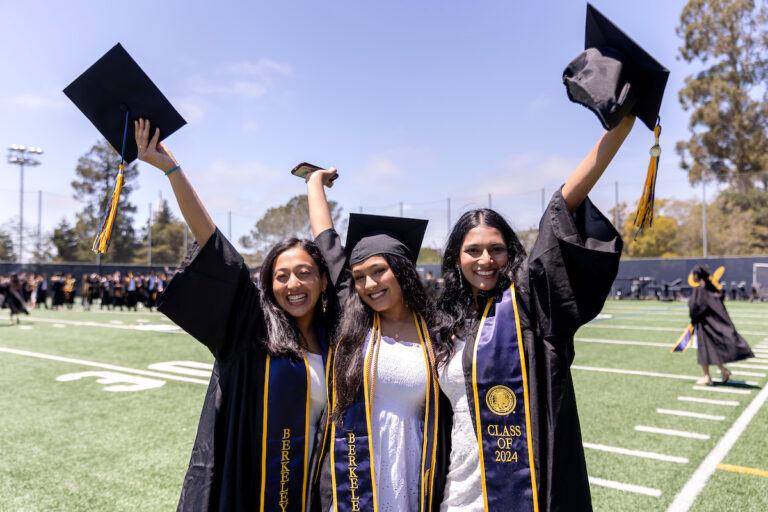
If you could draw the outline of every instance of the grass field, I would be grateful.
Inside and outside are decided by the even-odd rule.
[[[16,327],[0,323],[0,511],[51,511],[174,510],[194,438],[212,360],[211,353],[156,312],[74,311],[35,310]],[[695,350],[670,355],[669,349],[688,322],[686,303],[609,301],[600,317],[578,331],[573,372],[595,511],[713,510],[768,511],[768,389],[764,389],[768,365],[768,304],[727,303],[734,322],[756,352],[757,360],[729,365],[739,383],[709,387],[694,386],[699,374]]]

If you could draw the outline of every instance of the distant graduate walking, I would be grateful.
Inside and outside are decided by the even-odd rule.
[[[692,289],[692,294],[689,300],[689,310],[691,322],[696,336],[698,351],[697,358],[705,376],[696,383],[703,385],[712,385],[712,380],[709,371],[709,365],[716,365],[720,370],[723,383],[728,381],[730,377],[730,371],[723,365],[727,363],[755,357],[747,342],[737,331],[725,307],[723,300],[724,292],[720,290],[713,284],[708,266],[704,264],[695,266],[691,273],[693,281],[699,284]]]
[[[280,242],[268,252],[262,270],[262,290],[255,288],[242,257],[215,226],[174,156],[160,141],[161,127],[178,127],[180,117],[120,45],[116,46],[66,89],[69,95],[129,163],[137,157],[166,173],[182,213],[195,239],[178,273],[161,294],[157,308],[210,350],[215,360],[177,510],[186,511],[307,511],[318,455],[316,438],[324,433],[320,419],[327,402],[325,371],[329,325],[334,309],[322,299],[327,282],[327,269],[318,248],[310,241],[291,239]],[[107,244],[108,237],[100,239],[99,251]],[[136,112],[152,118],[153,126]],[[127,137],[129,125],[135,137]],[[100,233],[110,232],[108,224]]]
[[[9,308],[9,324],[18,323],[20,313],[29,314],[24,301],[21,283],[16,273],[10,275],[9,279],[5,282],[0,281],[0,308]]]

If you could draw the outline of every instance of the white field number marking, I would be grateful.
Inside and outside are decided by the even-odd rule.
[[[113,392],[132,392],[158,388],[164,385],[166,381],[108,371],[92,371],[60,375],[56,380],[60,382],[64,382],[78,380],[88,377],[97,377],[96,382],[105,386],[103,390]]]
[[[191,361],[171,361],[167,362],[155,363],[148,366],[150,370],[160,371],[193,376],[210,378],[213,367],[213,364]]]

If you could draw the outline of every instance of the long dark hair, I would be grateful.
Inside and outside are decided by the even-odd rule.
[[[334,365],[336,369],[335,380],[337,398],[332,420],[341,426],[345,410],[358,400],[363,374],[362,353],[366,337],[373,323],[374,311],[361,298],[358,293],[352,292],[343,306],[340,320],[336,333],[337,345]],[[386,260],[400,286],[404,303],[411,311],[424,317],[428,325],[432,325],[434,320],[434,311],[432,302],[422,283],[413,263],[404,257],[387,254],[380,255]]]
[[[274,296],[273,283],[273,273],[276,260],[285,251],[298,247],[308,253],[318,267],[320,276],[328,277],[328,270],[327,265],[317,245],[311,241],[293,237],[284,239],[273,247],[266,256],[260,270],[259,279],[261,292],[259,298],[267,330],[267,348],[270,354],[275,357],[291,357],[298,358],[302,357],[305,346],[298,326],[294,318],[286,313],[278,304]],[[326,333],[330,333],[337,307],[333,304],[328,304],[327,299],[321,298],[314,307],[314,323],[324,328]],[[322,303],[326,299],[326,307],[324,312]]]
[[[444,365],[451,356],[454,346],[454,336],[462,336],[468,319],[472,325],[478,316],[471,286],[463,275],[460,265],[461,247],[468,232],[481,224],[497,229],[501,234],[507,249],[509,258],[505,266],[500,269],[497,283],[493,289],[485,291],[479,291],[477,295],[477,305],[481,309],[489,299],[498,295],[511,285],[526,256],[525,249],[512,228],[500,214],[492,209],[483,208],[468,211],[462,215],[454,226],[447,240],[442,263],[442,275],[444,282],[444,287],[438,302],[438,310],[437,331],[440,342],[436,347],[436,358],[439,365]]]

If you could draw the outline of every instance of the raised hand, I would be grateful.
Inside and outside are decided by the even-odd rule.
[[[315,182],[320,179],[325,187],[331,188],[334,182],[338,177],[339,175],[336,168],[332,168],[319,170],[308,173],[305,180],[308,185],[312,182]]]
[[[141,118],[134,122],[135,128],[135,137],[138,150],[137,155],[139,159],[152,165],[165,172],[166,172],[177,166],[177,162],[170,150],[162,143],[158,142],[160,134],[159,128],[156,128],[153,136],[151,140],[149,139],[150,127],[150,121]]]

